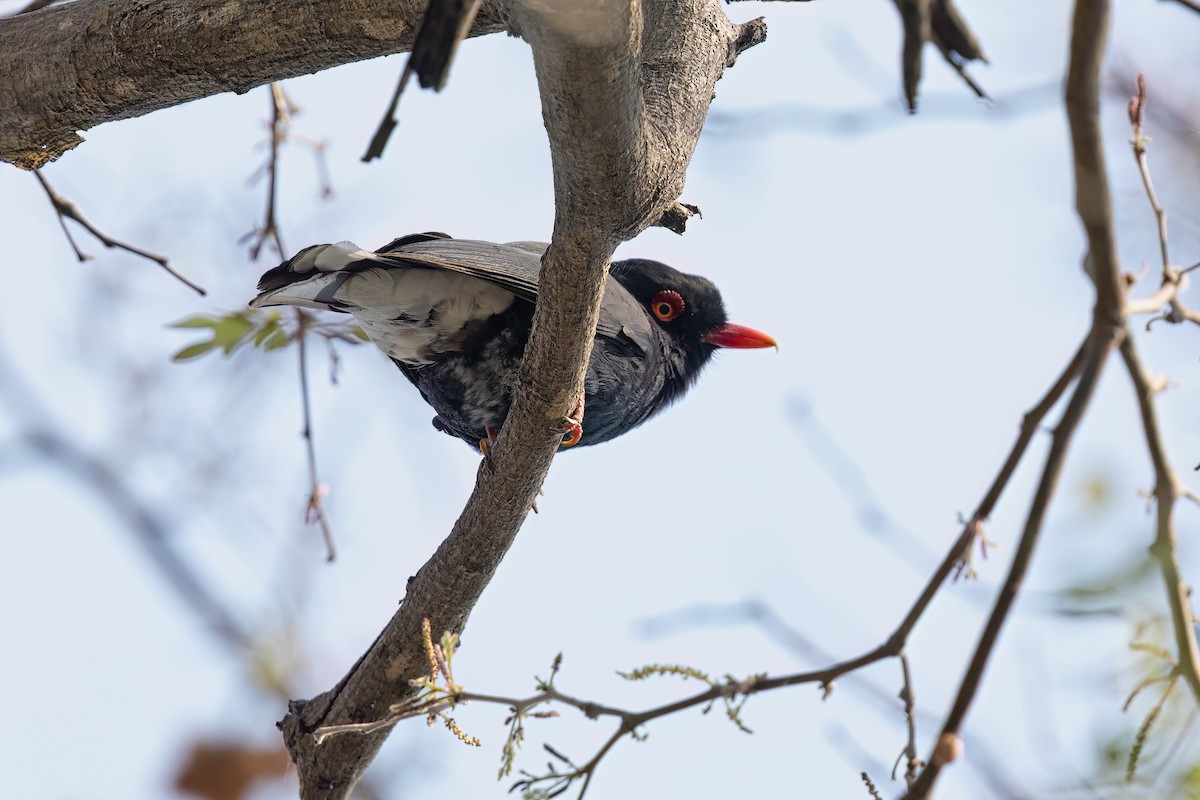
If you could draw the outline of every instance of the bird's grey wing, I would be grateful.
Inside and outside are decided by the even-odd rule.
[[[534,301],[537,297],[541,258],[548,245],[538,242],[517,242],[506,244],[464,239],[436,238],[432,233],[398,239],[387,247],[376,252],[379,257],[407,266],[418,266],[446,270],[472,276],[501,287],[529,301]]]
[[[522,298],[531,301],[536,295],[539,258],[528,248],[448,239],[434,234],[419,234],[398,239],[382,252],[369,252],[349,242],[309,247],[264,275],[258,286],[262,293],[250,303],[254,308],[284,304],[352,313],[370,338],[389,356],[410,365],[429,364],[442,354],[460,349],[468,339]]]
[[[481,241],[444,238],[438,234],[422,234],[395,241],[393,245],[378,251],[381,256],[470,275],[497,285],[531,301],[536,299],[539,282],[541,258],[548,245],[542,242],[526,241],[498,244]],[[631,342],[645,353],[655,346],[653,323],[644,309],[616,279],[608,281],[597,328],[599,334],[614,340]]]

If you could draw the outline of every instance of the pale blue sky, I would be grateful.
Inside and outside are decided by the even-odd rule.
[[[613,671],[654,662],[684,663],[718,674],[781,673],[814,667],[750,626],[713,626],[647,639],[639,623],[689,606],[759,600],[839,658],[860,654],[890,632],[997,471],[1024,412],[1056,377],[1085,332],[1091,305],[1059,93],[1070,9],[1067,2],[960,3],[992,63],[971,69],[996,102],[978,103],[930,50],[921,115],[905,115],[898,96],[899,20],[885,2],[825,0],[808,4],[732,4],[734,20],[766,15],[770,36],[723,78],[682,199],[704,210],[682,237],[656,229],[620,249],[712,277],[735,321],[772,333],[781,350],[722,353],[684,402],[627,437],[557,459],[539,505],[469,621],[455,676],[472,691],[524,695],[561,650],[563,690],[616,705],[651,706],[694,691],[669,680],[628,686]],[[263,186],[246,182],[261,160],[267,94],[219,97],[94,130],[45,175],[107,232],[169,256],[175,267],[211,291],[201,300],[144,261],[79,240],[97,259],[77,265],[35,180],[12,169],[0,170],[0,234],[9,245],[0,353],[18,367],[69,435],[104,452],[173,526],[188,560],[239,607],[268,620],[289,603],[300,605],[301,694],[331,687],[388,619],[411,576],[450,528],[472,486],[478,456],[430,426],[431,411],[384,357],[367,347],[344,351],[341,384],[330,387],[319,351],[313,355],[315,431],[341,558],[324,567],[316,532],[299,526],[305,477],[293,352],[167,365],[189,336],[164,325],[189,314],[241,307],[270,258],[253,265],[237,240],[261,218]],[[168,797],[172,771],[192,738],[226,733],[273,744],[282,707],[244,690],[245,678],[99,503],[53,469],[0,461],[5,557],[0,562],[0,639],[7,642],[0,677],[12,689],[2,745],[14,798]],[[299,135],[328,141],[335,196],[321,202],[309,153],[294,145],[284,152],[280,222],[288,249],[347,238],[373,248],[403,233],[432,229],[494,241],[546,238],[553,216],[548,154],[527,47],[515,38],[492,37],[463,44],[444,93],[410,92],[383,161],[358,162],[390,94],[403,57],[376,60],[289,82]],[[1046,613],[1047,593],[1141,560],[1153,534],[1140,491],[1152,481],[1127,380],[1114,360],[1074,447],[1028,587],[1037,596],[1011,619],[966,729],[968,758],[985,749],[1027,789],[1044,790],[1093,773],[1097,749],[1149,709],[1119,710],[1139,675],[1127,647],[1136,621],[1162,611],[1159,588],[1117,617],[1081,622]],[[696,711],[653,723],[647,743],[622,742],[603,764],[588,796],[861,798],[864,768],[890,797],[901,791],[886,775],[905,742],[900,709],[884,715],[846,685],[823,703],[815,687],[752,698],[744,715],[755,736]],[[910,647],[919,705],[939,722],[953,696],[994,587],[1002,580],[1047,441],[1037,441],[988,529],[999,546],[976,586],[950,585],[918,628]],[[394,731],[374,771],[386,797],[507,797],[496,780],[505,711],[473,706],[455,715],[485,746],[474,751],[416,721]],[[1179,109],[1195,108],[1199,18],[1170,2],[1118,3],[1109,85],[1146,70],[1153,98],[1171,91]],[[1177,384],[1159,400],[1171,457],[1186,478],[1200,458],[1197,332],[1160,326],[1142,339],[1147,363]],[[1106,97],[1106,132],[1124,267],[1132,271],[1157,255],[1152,220],[1128,151],[1123,99]],[[1181,263],[1200,260],[1200,220],[1195,213],[1199,138],[1158,135],[1150,153]],[[890,519],[924,543],[922,549],[867,531],[788,412],[800,398],[865,477]],[[561,719],[531,722],[522,767],[539,768],[542,740],[585,760],[610,729],[564,709]],[[946,772],[940,797],[990,797],[969,762]],[[1199,575],[1197,508],[1179,508],[1185,573]],[[863,674],[894,696],[900,668],[889,661]],[[136,393],[110,375],[133,364],[146,374]],[[1086,497],[1097,479],[1111,491],[1099,512]],[[18,430],[8,411],[0,413],[0,444]],[[923,757],[936,723],[921,724]],[[170,441],[177,459],[150,449]]]

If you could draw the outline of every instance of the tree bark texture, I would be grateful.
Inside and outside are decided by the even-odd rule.
[[[563,436],[562,422],[578,400],[593,339],[608,264],[616,245],[681,209],[678,198],[718,78],[741,51],[766,37],[761,20],[735,27],[725,16],[717,0],[632,3],[593,0],[533,1],[507,5],[500,13],[533,49],[553,163],[557,214],[551,246],[543,261],[538,303],[512,410],[479,473],[475,490],[447,540],[411,581],[401,607],[371,647],[335,688],[307,702],[296,702],[280,726],[297,765],[303,798],[345,798],[381,745],[387,733],[338,735],[317,746],[312,731],[323,725],[369,722],[384,717],[389,706],[412,695],[408,681],[428,673],[420,632],[422,618],[430,618],[435,638],[443,631],[462,632],[470,612],[515,537]]]
[[[410,50],[425,4],[422,0],[81,0],[0,20],[0,159],[33,170],[81,143],[79,132],[103,123],[133,117],[227,91],[243,93],[261,85],[375,57]],[[468,35],[475,36],[504,30],[493,3],[485,3]]]

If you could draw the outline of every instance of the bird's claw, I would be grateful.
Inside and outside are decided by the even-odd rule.
[[[584,415],[584,395],[581,394],[577,405],[570,416],[565,419],[563,423],[563,428],[566,432],[566,436],[562,442],[562,447],[570,447],[579,443],[583,434],[582,424]]]
[[[563,427],[566,434],[562,442],[562,447],[570,447],[578,444],[582,437],[583,432],[581,420],[574,418],[568,418],[563,422]]]
[[[486,426],[485,429],[486,438],[479,440],[479,447],[480,451],[485,458],[487,457],[492,443],[494,443],[497,437],[497,432],[492,426]]]

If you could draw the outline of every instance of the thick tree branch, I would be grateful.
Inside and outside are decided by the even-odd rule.
[[[123,0],[79,0],[71,3],[0,20],[0,159],[27,169],[37,168],[82,142],[78,131],[228,91],[243,93],[261,85],[357,61],[410,50],[425,0],[251,0],[234,3],[217,0],[176,0],[168,4]],[[504,30],[494,2],[483,5],[467,36],[476,36]]]
[[[556,212],[553,240],[543,262],[538,303],[513,405],[498,438],[480,468],[474,493],[448,538],[411,581],[401,609],[339,685],[308,702],[296,701],[280,726],[298,768],[303,798],[346,797],[381,745],[387,731],[362,736],[334,737],[318,746],[311,732],[324,725],[371,722],[385,717],[391,705],[413,695],[408,681],[427,672],[420,631],[426,616],[435,630],[461,632],[473,607],[515,537],[546,474],[563,432],[562,423],[580,397],[609,260],[616,245],[661,219],[677,200],[717,79],[741,49],[761,39],[728,22],[717,1],[666,0],[644,5],[586,0],[543,0],[525,5],[514,2],[500,11],[533,47],[554,169]]]

